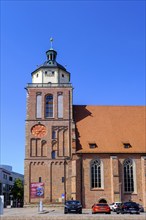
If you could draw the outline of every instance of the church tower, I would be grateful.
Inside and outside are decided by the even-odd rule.
[[[72,178],[68,171],[71,164],[71,157],[75,150],[72,146],[72,131],[74,131],[72,117],[72,86],[70,82],[70,74],[66,69],[56,61],[57,53],[52,47],[52,43],[53,39],[51,37],[51,48],[46,52],[47,60],[34,71],[32,73],[32,83],[28,83],[26,88],[27,94],[27,104],[26,127],[25,165],[25,172],[24,195],[24,204],[38,203],[40,197],[44,203],[64,202],[62,201],[66,199],[67,193],[72,194],[71,185]]]

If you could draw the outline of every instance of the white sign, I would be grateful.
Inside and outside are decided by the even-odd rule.
[[[65,195],[63,193],[61,197],[62,197],[63,200],[65,197]]]

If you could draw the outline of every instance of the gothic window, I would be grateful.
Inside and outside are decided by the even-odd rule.
[[[124,164],[124,191],[127,192],[133,192],[134,190],[134,165],[132,160],[131,159],[127,159],[125,160],[123,166]]]
[[[42,116],[42,104],[41,106],[42,102],[42,95],[41,94],[37,94],[36,97],[36,118],[41,118]]]
[[[102,186],[102,172],[101,174],[102,170],[101,163],[100,159],[96,159],[96,160],[91,161],[91,188],[101,188]]]
[[[63,94],[58,94],[58,118],[63,118]]]
[[[46,96],[45,99],[45,117],[49,118],[52,117],[53,117],[53,96],[54,95],[50,94]]]

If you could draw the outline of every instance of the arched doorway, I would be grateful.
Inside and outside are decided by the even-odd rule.
[[[100,203],[106,203],[108,202],[104,199],[100,199],[99,202]]]

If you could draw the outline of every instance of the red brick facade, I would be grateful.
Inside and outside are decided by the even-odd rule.
[[[100,202],[101,198],[102,199],[106,200],[109,204],[115,201],[127,201],[132,200],[145,206],[145,194],[146,186],[145,175],[143,169],[146,165],[146,158],[139,155],[131,154],[130,157],[134,159],[136,162],[136,189],[135,193],[124,194],[124,183],[122,182],[123,176],[123,170],[122,166],[123,162],[127,157],[127,155],[122,154],[118,154],[113,156],[109,154],[87,154],[81,156],[82,158],[82,165],[80,165],[81,169],[79,169],[78,170],[78,174],[80,177],[80,173],[82,169],[82,172],[81,185],[78,193],[84,207],[89,208],[91,207],[93,203]],[[99,157],[103,161],[104,167],[104,173],[103,188],[99,189],[92,189],[91,186],[90,166],[90,162],[95,158]]]
[[[31,199],[30,194],[30,184],[34,182],[39,182],[39,177],[40,177],[45,186],[44,198],[43,200],[48,203],[53,202],[62,202],[62,196],[64,193],[65,187],[71,191],[71,183],[68,182],[72,180],[67,180],[65,183],[64,176],[69,174],[67,172],[68,163],[67,159],[71,157],[72,152],[75,152],[71,145],[72,139],[71,135],[72,131],[72,88],[71,86],[63,88],[62,87],[52,88],[35,88],[31,87],[27,87],[27,111],[26,128],[25,167],[25,204],[33,203],[38,202],[38,198],[34,199]],[[54,99],[54,117],[52,118],[46,119],[44,114],[45,110],[44,108],[45,104],[44,102],[46,94],[52,94]],[[44,137],[40,138],[35,137],[32,133],[31,130],[35,124],[40,124],[45,126],[46,130],[46,134]],[[63,118],[57,118],[57,95],[60,91],[63,95]],[[41,93],[42,97],[42,117],[36,120],[36,94]],[[53,129],[56,133],[56,138],[52,140],[52,133]],[[52,151],[56,151],[55,161],[51,155]]]

